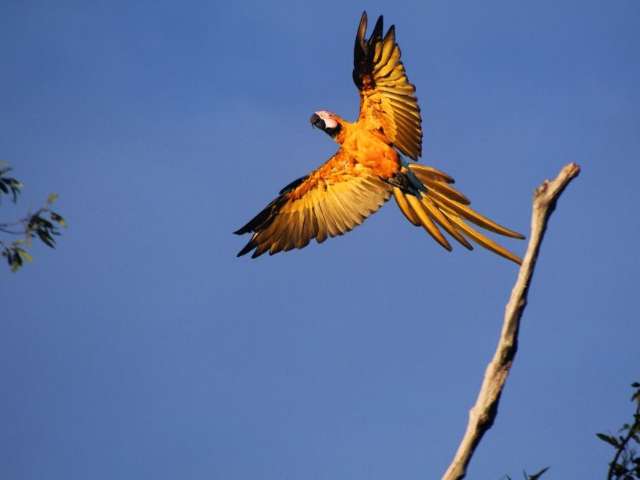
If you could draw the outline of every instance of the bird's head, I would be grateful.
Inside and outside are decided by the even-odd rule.
[[[343,124],[342,119],[335,114],[325,111],[317,111],[311,116],[310,121],[313,127],[321,129],[331,137],[335,139],[342,128]]]

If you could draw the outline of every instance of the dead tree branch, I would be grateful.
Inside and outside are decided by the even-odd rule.
[[[534,194],[530,241],[509,301],[506,306],[503,326],[497,348],[493,358],[487,367],[482,385],[475,404],[469,413],[469,419],[466,431],[452,462],[443,476],[443,480],[457,480],[465,477],[467,467],[485,432],[490,429],[497,415],[499,399],[517,351],[520,321],[527,302],[527,295],[542,240],[546,231],[548,219],[555,208],[557,200],[567,186],[580,172],[580,167],[573,163],[565,166],[553,181],[546,180],[536,190]]]

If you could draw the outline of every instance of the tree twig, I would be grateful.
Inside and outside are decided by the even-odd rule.
[[[446,480],[457,480],[465,477],[468,464],[484,434],[490,429],[497,415],[499,400],[518,348],[518,335],[521,317],[527,302],[527,295],[542,240],[546,231],[548,219],[555,208],[557,200],[567,186],[580,172],[580,167],[574,163],[565,166],[553,181],[546,180],[536,190],[534,194],[530,241],[509,301],[505,309],[504,322],[496,351],[493,358],[487,367],[482,385],[475,404],[469,412],[469,419],[466,431],[453,460],[442,478]]]
[[[640,432],[640,384],[635,383],[631,385],[637,389],[632,398],[637,404],[633,417],[634,421],[632,425],[626,424],[621,430],[628,429],[627,433],[624,438],[620,436],[617,440],[611,435],[608,440],[603,434],[597,434],[600,438],[616,447],[616,452],[612,461],[610,462],[607,476],[607,480],[612,480],[618,478],[632,478],[633,473],[629,469],[629,465],[633,468],[638,468],[637,463],[640,457],[636,457],[636,453],[634,449],[626,450],[631,439],[635,439],[639,444],[637,433]],[[623,457],[623,464],[617,464],[621,456]],[[635,470],[637,475],[640,470]]]

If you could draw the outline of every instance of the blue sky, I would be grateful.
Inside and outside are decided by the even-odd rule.
[[[516,266],[483,250],[445,252],[421,230],[409,226],[392,202],[350,234],[306,249],[252,261],[234,256],[247,240],[231,234],[269,201],[281,187],[319,165],[335,151],[335,144],[307,123],[312,112],[323,108],[354,119],[359,103],[351,78],[353,36],[362,10],[395,24],[409,78],[416,84],[426,129],[422,161],[450,173],[478,210],[527,234],[533,188],[573,160],[584,169],[562,198],[545,239],[522,326],[519,354],[503,396],[498,419],[473,458],[469,478],[495,479],[551,465],[548,478],[602,478],[612,452],[594,434],[615,429],[631,416],[629,383],[639,379],[638,273],[640,122],[638,46],[640,38],[640,4],[635,1],[445,2],[78,2],[5,1],[0,8],[0,118],[1,158],[10,162],[26,187],[17,211],[3,204],[0,219],[39,205],[51,190],[60,193],[59,208],[70,224],[55,251],[34,247],[35,262],[19,273],[1,272],[0,369],[0,471],[6,479],[250,479],[437,479],[448,465],[463,431],[485,367],[494,350],[506,301],[516,274]],[[522,254],[525,243],[512,240],[505,244]]]

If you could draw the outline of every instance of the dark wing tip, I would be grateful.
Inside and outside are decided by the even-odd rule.
[[[380,15],[377,20],[373,30],[373,32],[370,38],[370,42],[376,38],[377,37],[381,37],[383,29],[383,15]]]
[[[354,48],[354,66],[352,74],[353,80],[357,87],[361,89],[362,83],[361,74],[364,69],[368,53],[367,52],[367,44],[365,40],[365,36],[367,28],[367,16],[366,11],[364,11],[360,21],[355,39]]]
[[[384,38],[384,39],[385,44],[388,40],[389,39],[395,43],[395,25],[391,25],[391,26],[388,30]]]
[[[373,30],[368,40],[366,39],[367,27],[367,18],[366,11],[364,11],[360,21],[355,41],[354,52],[354,69],[352,74],[354,82],[359,89],[362,89],[363,76],[370,73],[373,66],[373,56],[375,52],[375,47],[376,43],[382,40],[383,24],[383,15],[379,16],[376,22]]]
[[[304,176],[296,179],[288,184],[279,191],[279,195],[282,195],[291,191],[297,187],[305,181],[309,176],[310,175],[306,175]]]
[[[286,202],[288,198],[287,194],[305,181],[309,175],[299,178],[288,184],[280,191],[279,196],[272,201],[252,219],[245,225],[233,233],[237,235],[242,235],[247,233],[258,232],[268,227],[275,218],[282,207]],[[253,259],[261,255],[265,252],[259,248],[253,237],[237,255],[238,257],[246,254],[255,248],[257,248],[252,257]]]
[[[254,232],[256,228],[264,222],[267,217],[267,211],[269,207],[268,207],[262,211],[255,217],[246,224],[237,230],[232,233],[239,235],[245,235],[243,234]]]
[[[382,41],[383,25],[383,17],[381,14],[377,19],[376,23],[367,43],[369,57],[367,62],[373,63],[375,51],[376,44]]]
[[[236,257],[240,257],[245,255],[249,253],[253,250],[253,252],[250,258],[254,259],[262,255],[270,249],[263,245],[261,246],[256,243],[253,238],[245,245],[245,247],[237,253]]]
[[[240,257],[245,255],[255,248],[257,245],[253,242],[253,238],[244,246],[242,250],[241,250],[237,253],[236,257]]]
[[[368,20],[366,11],[363,11],[359,24],[356,37],[356,45],[361,44],[361,46],[364,42],[364,40],[367,28]]]
[[[265,228],[271,220],[272,220],[286,200],[286,194],[290,192],[305,181],[308,177],[308,175],[299,178],[291,182],[281,189],[278,196],[244,226],[232,233],[240,235],[257,231],[260,227]]]

